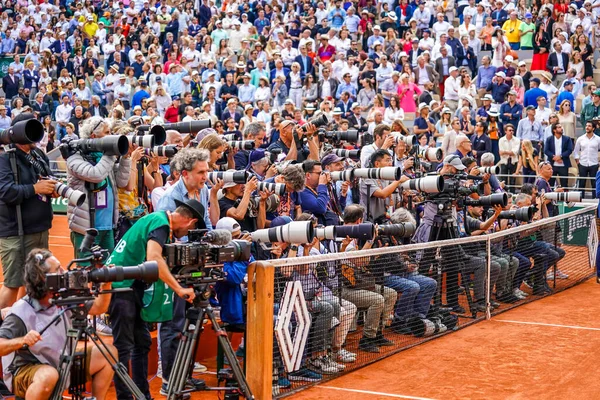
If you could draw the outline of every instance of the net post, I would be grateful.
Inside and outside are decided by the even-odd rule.
[[[485,293],[486,313],[486,319],[491,319],[491,289],[492,291],[491,282],[491,238],[487,237],[486,240],[486,286],[485,284],[486,289]]]
[[[259,261],[250,264],[248,268],[248,289],[247,312],[247,341],[246,358],[247,381],[256,399],[267,400],[272,400],[273,348],[273,324],[274,302],[274,267],[266,262]]]

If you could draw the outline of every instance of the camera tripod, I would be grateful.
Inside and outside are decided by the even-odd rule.
[[[438,207],[438,213],[434,217],[428,241],[430,243],[440,240],[454,239],[458,238],[456,222],[451,213],[452,211],[451,203],[446,202],[442,203],[435,203]],[[436,264],[435,278],[437,282],[437,289],[434,298],[434,308],[439,309],[442,304],[442,275],[443,271],[442,260],[445,258],[451,261],[454,257],[459,263],[458,271],[463,278],[469,275],[464,272],[463,264],[459,259],[460,250],[448,248],[444,249],[440,247],[440,255],[439,260]],[[465,293],[471,314],[471,318],[476,318],[476,310],[474,312],[473,301],[469,288],[465,286]],[[433,265],[436,257],[435,250],[426,250],[425,254],[429,253],[429,257],[423,257]],[[458,290],[458,276],[456,276],[456,290]],[[448,293],[448,279],[445,287]]]
[[[107,361],[111,364],[116,376],[123,381],[136,400],[145,400],[145,396],[130,377],[126,368],[111,352],[104,342],[99,336],[93,326],[88,324],[86,303],[93,302],[94,297],[75,297],[70,298],[54,300],[53,304],[66,306],[40,333],[44,332],[47,328],[59,322],[62,315],[67,311],[71,311],[72,327],[67,333],[67,337],[58,368],[59,379],[50,398],[54,400],[62,400],[64,391],[68,388],[69,392],[74,400],[80,400],[85,398],[86,386],[86,362],[87,340],[89,338]],[[84,340],[85,344],[82,352],[76,350],[77,344],[80,340]]]
[[[196,296],[193,306],[187,310],[181,341],[178,346],[173,367],[171,371],[168,386],[167,400],[182,400],[184,394],[199,391],[223,391],[229,394],[228,399],[237,399],[239,395],[243,395],[246,399],[254,399],[247,382],[245,376],[226,333],[217,321],[207,296],[203,296],[208,291],[196,289]],[[213,328],[217,335],[218,342],[229,362],[233,373],[233,377],[239,386],[212,387],[202,386],[186,389],[186,382],[192,375],[197,346],[201,334],[204,329],[203,322],[206,317],[212,322]],[[194,324],[194,329],[190,331],[189,326]],[[218,375],[221,376],[221,370]]]

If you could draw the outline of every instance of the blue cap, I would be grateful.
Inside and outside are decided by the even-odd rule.
[[[180,97],[178,96],[173,96],[172,99],[172,101],[179,100],[180,100]]]
[[[249,158],[249,162],[247,166],[247,170],[248,169],[250,168],[252,163],[259,161],[265,158],[265,150],[263,149],[259,149],[251,151]]]
[[[528,19],[534,18],[533,17],[532,13],[529,12],[525,14],[525,18]]]
[[[271,223],[270,228],[286,225],[289,223],[293,222],[293,220],[288,216],[279,216],[272,220]]]
[[[161,81],[162,81],[162,78],[159,76],[158,75],[155,79],[156,82]]]
[[[572,80],[566,80],[564,83],[564,85],[574,85],[575,82]]]

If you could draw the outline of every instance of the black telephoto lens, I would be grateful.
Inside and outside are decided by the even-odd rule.
[[[164,130],[175,130],[181,133],[194,133],[198,132],[203,129],[210,128],[211,126],[211,120],[200,120],[198,121],[191,121],[175,123],[161,125]],[[148,131],[153,127],[150,125],[143,125],[138,127],[138,130],[143,131]]]
[[[534,211],[534,207],[523,207],[513,210],[502,211],[499,215],[497,219],[507,219],[520,221],[525,222],[531,221],[533,217]]]
[[[136,266],[127,266],[103,267],[90,271],[87,279],[91,282],[118,282],[131,279],[140,280],[149,283],[158,281],[158,264],[154,261],[148,261]]]
[[[0,144],[31,144],[41,141],[44,135],[44,127],[37,119],[30,119],[28,120],[20,121],[8,128],[0,131]]]
[[[108,136],[96,139],[83,139],[71,141],[68,145],[83,153],[100,152],[110,156],[124,156],[129,151],[129,141],[127,136],[122,136]]]
[[[400,223],[396,224],[392,224],[380,225],[378,228],[378,236],[392,236],[402,238],[409,237],[413,235],[416,230],[416,226],[411,223]]]
[[[361,223],[363,224],[351,225],[346,225],[336,226],[336,234],[338,238],[345,238],[346,236],[357,239],[362,240],[372,240],[375,234],[375,225],[371,223]]]

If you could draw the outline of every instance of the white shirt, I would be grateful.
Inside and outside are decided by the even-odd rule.
[[[587,134],[578,138],[575,145],[573,153],[573,156],[577,161],[578,159],[580,164],[586,167],[594,166],[598,165],[598,154],[600,150],[600,138],[593,133],[590,139]]]
[[[503,164],[504,165],[508,164],[509,157],[513,165],[517,164],[519,157],[520,139],[515,136],[513,136],[511,140],[508,140],[506,136],[499,139],[499,152],[508,151],[513,152],[512,156],[501,155],[499,164]]]
[[[123,101],[130,101],[131,87],[128,83],[122,84],[119,82],[114,88],[114,94],[115,98],[120,100]]]
[[[282,62],[283,60],[284,65],[290,67],[296,57],[300,54],[298,50],[292,47],[293,48],[287,49],[289,48],[284,48],[281,52]]]
[[[445,21],[439,22],[440,21],[433,23],[432,29],[435,33],[436,38],[441,38],[439,37],[443,34],[447,34],[449,29],[452,25],[449,23]]]
[[[538,107],[539,108],[536,108],[535,116],[535,120],[541,123],[542,124],[546,123],[546,125],[549,121],[549,118],[551,113],[551,109],[547,107],[546,106],[543,110]]]
[[[331,91],[331,87],[329,81],[330,80],[324,80],[322,84],[321,93],[321,98],[326,98],[332,95]]]
[[[445,90],[444,94],[444,98],[447,100],[453,100],[458,101],[459,97],[458,96],[458,90],[460,86],[460,79],[459,77],[455,78],[451,76],[449,76],[446,80],[444,86]]]
[[[72,105],[66,104],[68,105],[61,104],[56,108],[55,113],[55,120],[58,122],[68,123],[71,117],[71,113],[73,109]]]
[[[562,143],[563,135],[559,135],[561,136],[559,137],[554,136],[555,154],[556,155],[560,155],[562,152]],[[564,166],[562,159],[559,161],[554,161],[554,166]]]

